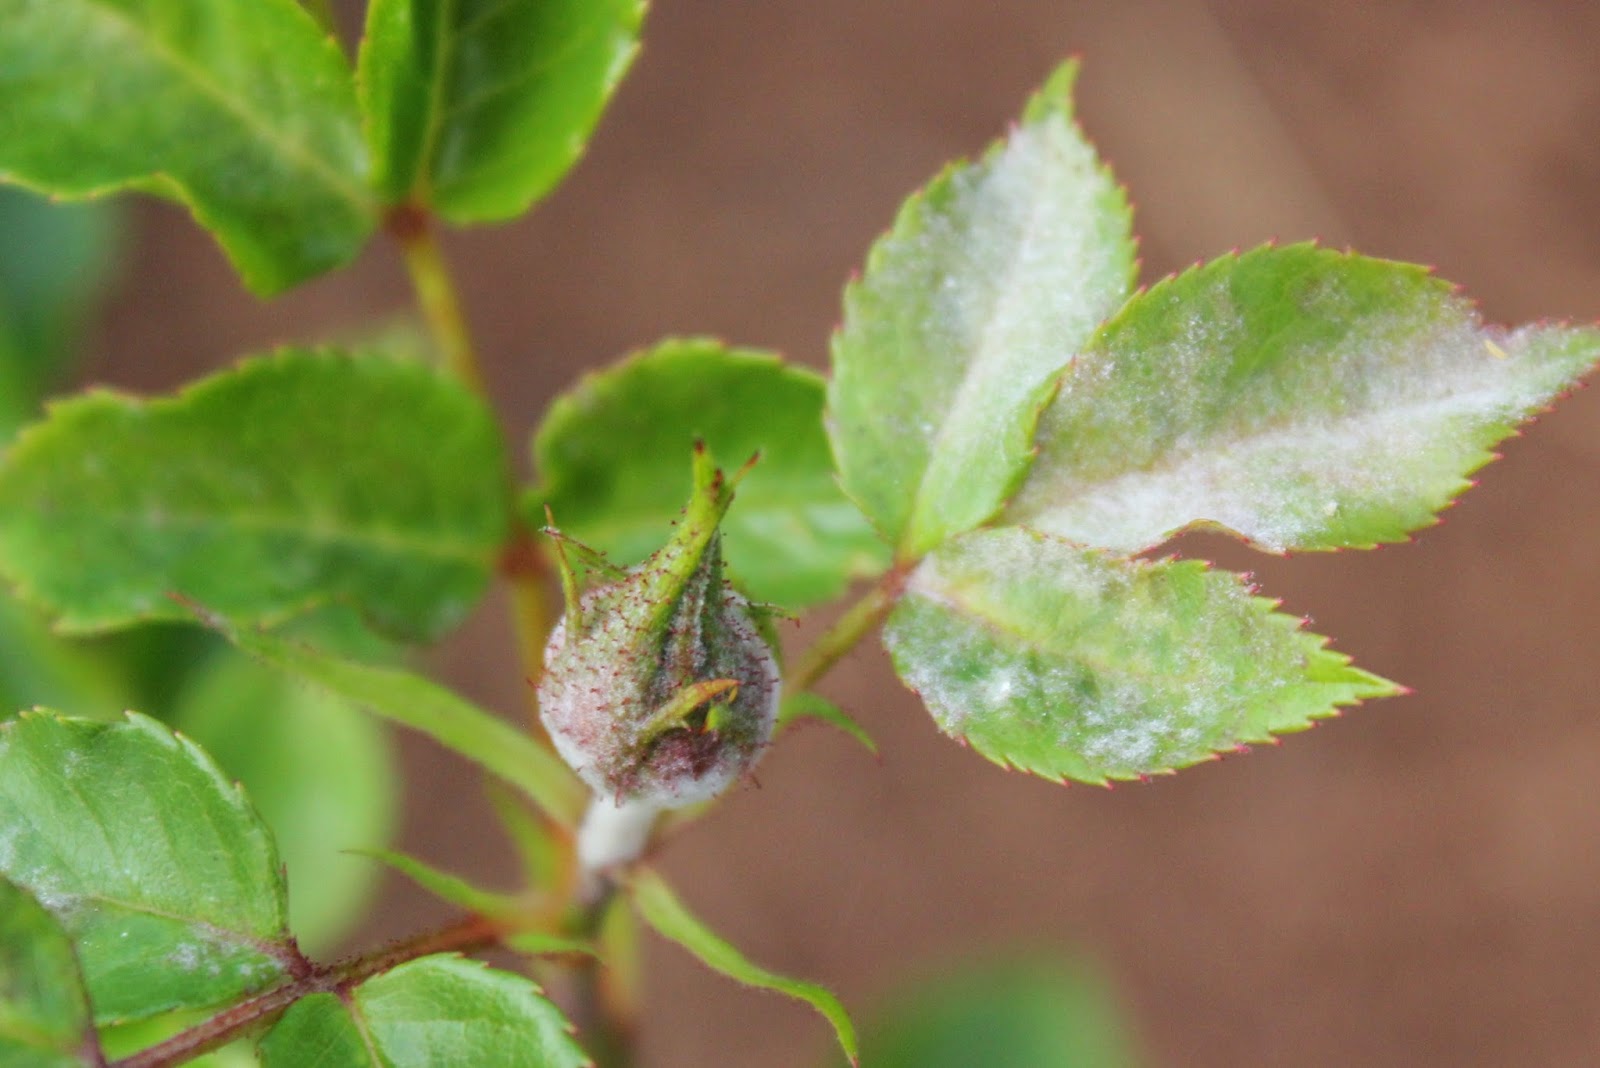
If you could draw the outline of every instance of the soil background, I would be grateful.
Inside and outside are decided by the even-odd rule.
[[[1594,666],[1600,596],[1600,392],[1572,396],[1414,545],[1279,561],[1219,539],[1187,539],[1179,549],[1243,569],[1366,667],[1415,687],[1415,696],[1371,704],[1288,742],[1140,786],[1070,789],[999,770],[940,736],[874,645],[855,654],[826,685],[881,741],[882,765],[828,729],[798,731],[765,759],[758,780],[668,847],[661,860],[692,904],[761,962],[833,985],[852,1006],[870,1006],[898,981],[997,945],[1089,957],[1116,983],[1157,1065],[1572,1065],[1600,1063],[1600,722]],[[1435,265],[1498,321],[1600,318],[1600,8],[1588,3],[1319,3],[990,0],[659,0],[647,23],[645,49],[576,173],[527,220],[449,238],[502,414],[521,443],[548,400],[580,374],[667,334],[709,333],[823,367],[842,285],[904,198],[949,159],[982,151],[1059,58],[1081,54],[1080,119],[1133,193],[1146,281],[1233,247],[1304,238]],[[392,250],[380,240],[356,265],[267,306],[244,293],[208,240],[174,208],[140,206],[136,248],[99,343],[98,380],[160,390],[248,351],[348,329],[405,308],[409,295]],[[643,1065],[813,1066],[827,1045],[825,1029],[801,1006],[734,987],[665,945],[650,943]],[[425,743],[401,739],[411,789],[404,845],[443,865],[496,876],[510,869],[471,775]],[[511,713],[525,698],[494,597],[463,634],[430,654],[436,666],[479,698]],[[364,941],[398,934],[443,915],[417,892],[390,884]]]

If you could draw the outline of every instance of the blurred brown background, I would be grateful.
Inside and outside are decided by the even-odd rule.
[[[1302,737],[1144,786],[1065,788],[1002,772],[940,737],[873,647],[856,654],[827,686],[884,745],[882,766],[827,729],[799,730],[765,760],[759,779],[670,846],[663,860],[691,903],[763,963],[828,983],[861,1008],[898,978],[985,944],[1081,948],[1103,963],[1141,1024],[1153,1062],[1172,1065],[1553,1065],[1600,1064],[1600,720],[1595,717],[1600,455],[1600,393],[1589,391],[1546,418],[1419,545],[1278,561],[1211,540],[1184,548],[1244,568],[1365,666],[1415,686],[1416,695],[1359,709]],[[528,220],[451,239],[504,416],[522,441],[547,401],[580,372],[669,333],[708,332],[822,366],[842,284],[903,197],[952,157],[981,151],[1060,57],[1082,54],[1081,119],[1135,197],[1147,280],[1232,246],[1305,237],[1436,265],[1498,320],[1600,317],[1600,5],[1572,2],[1313,4],[1009,0],[657,0],[641,57],[578,171]],[[134,261],[99,341],[99,379],[161,389],[247,350],[342,330],[404,307],[409,296],[391,249],[379,242],[355,267],[266,306],[244,293],[206,238],[172,209],[141,206]],[[816,1064],[826,1030],[797,1004],[740,990],[667,947],[651,943],[644,1064],[786,1067]],[[406,739],[410,848],[443,865],[493,874],[510,869],[470,778],[428,746]],[[497,603],[435,659],[472,693],[511,713],[524,699]],[[442,912],[405,887],[391,886],[370,937],[400,933]]]

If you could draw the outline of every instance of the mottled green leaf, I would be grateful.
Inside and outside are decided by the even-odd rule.
[[[154,721],[131,713],[119,724],[69,719],[35,711],[0,726],[0,873],[28,890],[56,915],[75,942],[97,1021],[104,1023],[150,1016],[173,1008],[219,1004],[266,986],[284,976],[296,959],[286,928],[285,887],[272,837],[243,794],[198,747]]]
[[[466,223],[511,219],[551,189],[577,160],[604,107],[637,50],[644,0],[371,0],[359,64],[361,96],[378,189],[390,202],[412,201],[432,208],[453,223]]]
[[[586,1068],[591,1062],[571,1036],[571,1025],[530,980],[454,956],[432,956],[410,962],[358,985],[345,999],[322,993],[296,1002],[268,1034],[260,1046],[264,1068],[432,1068],[443,1065],[469,1065],[475,1068]]]
[[[0,877],[0,1065],[4,1068],[77,1068],[94,1064],[95,1040],[88,1003],[70,939],[55,918],[28,893]]]
[[[1196,561],[1123,560],[1028,530],[1003,528],[973,533],[942,548],[919,564],[885,628],[885,640],[901,678],[922,696],[940,727],[992,760],[1047,777],[1099,782],[1169,771],[1283,732],[1301,730],[1344,705],[1397,692],[1395,685],[1351,666],[1347,657],[1325,648],[1325,639],[1300,630],[1300,621],[1273,611],[1273,602],[1254,596],[1237,576]]]
[[[118,213],[107,204],[60,204],[17,188],[0,186],[0,349],[0,436],[9,436],[17,425],[34,416],[42,398],[61,383],[78,350],[88,314],[109,276],[116,243]]]
[[[232,627],[216,616],[202,615],[206,622],[223,633],[248,655],[382,717],[421,732],[522,790],[551,818],[566,826],[574,826],[587,794],[575,775],[550,751],[502,719],[474,705],[432,681],[400,669],[360,663],[250,629]]]
[[[905,990],[863,1038],[863,1063],[878,1068],[1117,1068],[1129,1068],[1141,1062],[1124,1015],[1102,980],[1082,969],[1047,960],[1029,960],[964,968]]]
[[[753,597],[794,609],[838,596],[850,579],[881,572],[888,553],[856,507],[837,488],[821,419],[825,388],[819,376],[763,352],[729,348],[709,339],[671,340],[585,379],[553,404],[534,438],[534,456],[544,487],[529,502],[530,521],[544,525],[543,504],[548,504],[561,531],[607,554],[618,566],[637,564],[661,546],[690,493],[690,452],[697,438],[724,462],[738,464],[759,451],[760,460],[739,485],[736,502],[723,523],[723,548],[732,575]]]
[[[209,4],[181,0],[0,0],[0,153],[0,178],[68,197],[95,196],[127,187],[179,200],[214,234],[251,288],[265,295],[348,261],[366,241],[376,223],[351,74],[339,47],[294,0]]]
[[[1057,397],[1040,422],[1040,456],[1006,518],[1092,545],[1130,551],[1153,547],[1188,526],[1222,526],[1271,551],[1360,547],[1404,540],[1471,484],[1466,475],[1494,458],[1492,447],[1523,420],[1543,409],[1600,359],[1600,330],[1535,326],[1510,333],[1482,328],[1470,304],[1420,267],[1298,245],[1230,255],[1166,281],[1129,302],[1064,373]]]
[[[388,633],[415,639],[433,637],[457,623],[486,585],[509,522],[504,455],[492,416],[481,400],[431,369],[401,361],[286,350],[210,377],[172,398],[144,400],[99,391],[53,405],[47,420],[23,433],[0,467],[0,568],[28,599],[54,612],[59,629],[82,632],[187,615],[168,595],[180,592],[232,617],[271,622],[322,601],[347,600]]]
[[[229,649],[208,662],[182,691],[168,722],[201,745],[230,777],[240,781],[272,831],[287,869],[291,873],[290,922],[298,943],[311,954],[333,949],[362,915],[378,883],[373,866],[345,851],[386,845],[397,826],[399,814],[398,775],[383,727],[352,704],[307,686]]]
[[[854,1027],[844,1007],[830,991],[816,984],[780,976],[754,965],[736,948],[709,929],[683,905],[666,882],[654,872],[643,868],[630,877],[629,892],[639,915],[661,936],[681,946],[708,967],[745,985],[779,993],[807,1002],[832,1025],[841,1048],[853,1065],[858,1062],[857,1040]]]
[[[874,245],[863,277],[846,290],[843,325],[833,341],[834,378],[828,393],[829,428],[844,488],[909,559],[991,518],[1014,490],[1031,460],[1037,416],[1051,395],[1056,375],[1130,291],[1135,268],[1130,212],[1124,196],[1074,124],[1070,98],[1076,64],[1057,70],[1007,139],[974,164],[952,167],[903,206],[891,232]]]

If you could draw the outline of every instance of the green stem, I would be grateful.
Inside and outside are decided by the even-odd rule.
[[[386,227],[399,243],[419,306],[447,367],[453,375],[481,395],[486,395],[485,383],[453,279],[435,235],[431,218],[425,210],[407,205],[392,209]]]
[[[913,564],[902,564],[889,571],[874,586],[811,645],[784,681],[784,691],[789,694],[800,694],[810,689],[847,653],[882,622],[899,598]]]

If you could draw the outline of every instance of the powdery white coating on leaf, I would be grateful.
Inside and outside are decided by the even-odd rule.
[[[1041,454],[1006,518],[1096,546],[1131,552],[1151,547],[1190,525],[1222,526],[1271,551],[1362,547],[1403,540],[1470,485],[1466,476],[1495,457],[1491,447],[1573,384],[1600,355],[1600,332],[1529,326],[1507,336],[1481,326],[1471,307],[1419,268],[1300,246],[1230,256],[1160,285],[1130,303],[1062,377],[1060,392],[1040,423]]]
[[[892,231],[873,248],[863,279],[846,291],[844,322],[834,344],[835,377],[829,392],[829,426],[843,486],[902,550],[916,553],[989,519],[1011,492],[1031,457],[1032,432],[1055,375],[1129,292],[1134,269],[1130,214],[1125,199],[1073,122],[1069,95],[1075,67],[1059,70],[1010,136],[975,164],[955,166],[906,203]]]
[[[994,760],[1043,775],[1096,782],[1168,771],[1280,732],[1302,729],[1340,705],[1394,692],[1391,685],[1354,667],[1266,600],[1254,597],[1238,577],[1191,561],[1125,561],[1017,527],[966,535],[933,553],[920,564],[884,632],[900,677],[921,695],[940,727]]]

